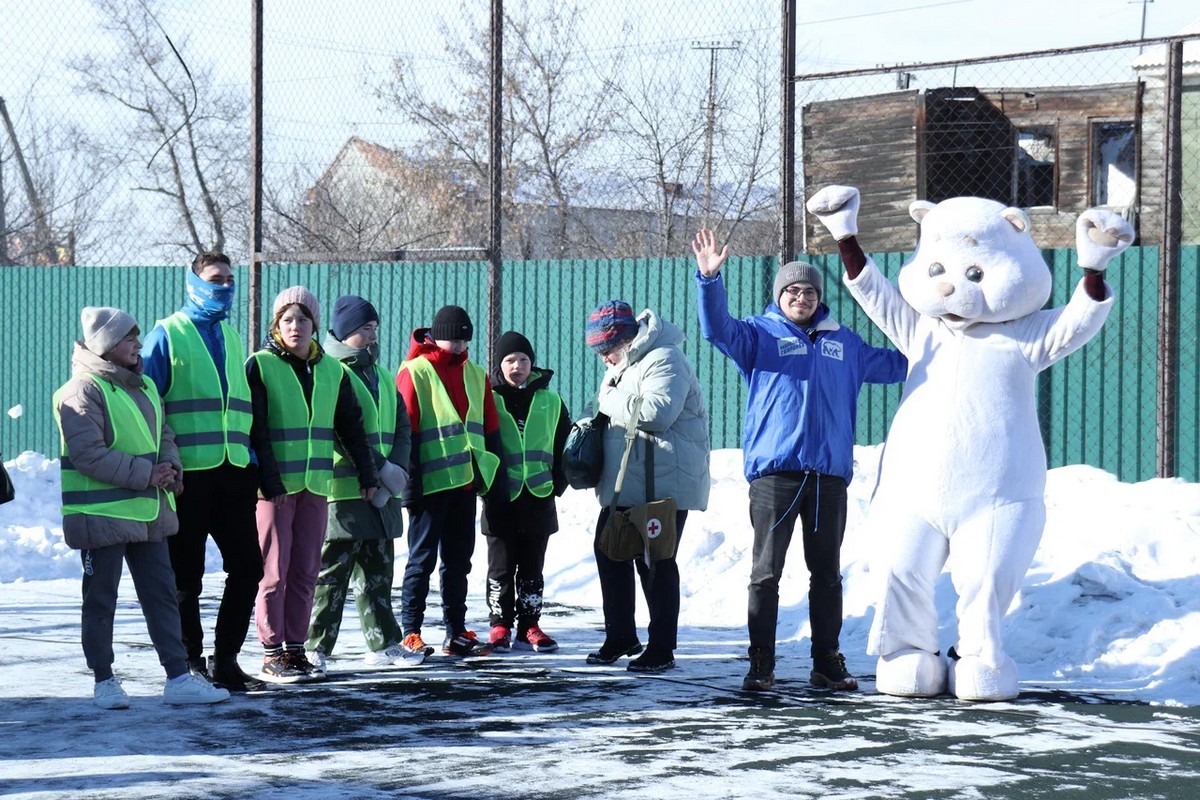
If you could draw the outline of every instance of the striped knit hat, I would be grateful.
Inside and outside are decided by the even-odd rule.
[[[620,300],[610,300],[598,306],[589,316],[586,328],[586,345],[600,353],[604,353],[634,338],[638,330],[638,323],[629,304]]]

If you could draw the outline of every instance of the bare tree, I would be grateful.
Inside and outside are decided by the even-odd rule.
[[[241,93],[217,85],[210,67],[187,59],[187,40],[175,40],[159,25],[151,0],[92,0],[103,20],[102,27],[115,41],[116,47],[69,61],[83,91],[114,103],[117,123],[108,129],[115,133],[94,135],[90,142],[103,159],[122,170],[136,190],[150,195],[153,207],[170,211],[155,243],[165,248],[165,254],[177,256],[209,249],[228,250],[231,240],[241,245],[247,225],[228,223],[243,220],[246,208],[247,135],[245,131],[247,100]]]
[[[537,251],[561,257],[570,253],[573,246],[572,210],[583,180],[582,166],[611,124],[613,100],[603,73],[616,61],[599,66],[589,60],[583,38],[581,8],[576,0],[543,0],[510,5],[505,15],[505,47],[503,84],[502,205],[506,252],[526,257]],[[465,3],[462,18],[468,20],[466,32],[459,35],[443,21],[440,27],[453,68],[445,82],[435,87],[422,82],[411,58],[396,58],[392,79],[378,89],[380,99],[398,108],[424,132],[421,152],[429,164],[465,164],[474,172],[473,181],[486,186],[489,153],[485,121],[488,117],[488,30],[469,21],[487,18],[482,0]],[[533,223],[536,218],[546,219],[547,211],[554,220],[548,232]],[[534,236],[547,238],[544,246]]]

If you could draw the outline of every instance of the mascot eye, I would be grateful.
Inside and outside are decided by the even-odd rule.
[[[969,281],[977,283],[981,282],[984,276],[984,273],[982,269],[976,266],[972,266],[965,271],[965,276]]]
[[[945,268],[939,262],[935,262],[930,265],[928,272],[930,277],[936,277],[945,274]]]

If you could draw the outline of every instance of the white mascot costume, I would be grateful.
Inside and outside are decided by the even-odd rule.
[[[1089,272],[1065,307],[1043,310],[1051,292],[1051,274],[1029,232],[1030,219],[1023,211],[989,200],[969,197],[911,204],[909,213],[921,226],[918,247],[899,273],[897,290],[852,241],[862,270],[849,270],[844,283],[871,318],[910,362],[902,399],[887,437],[878,488],[871,509],[872,526],[881,539],[881,593],[867,649],[878,658],[876,687],[886,694],[921,697],[949,692],[966,701],[1006,700],[1018,696],[1017,667],[1002,647],[1001,622],[1035,554],[1045,523],[1046,458],[1036,414],[1035,375],[1084,345],[1099,331],[1111,308],[1113,295],[1101,276],[1110,259],[1128,247],[1134,236],[1130,224],[1113,212],[1091,209],[1081,214],[1076,227],[1079,264]],[[840,243],[857,234],[858,189],[830,185],[806,204]],[[958,641],[945,658],[940,654],[934,585],[948,559],[957,603]]]

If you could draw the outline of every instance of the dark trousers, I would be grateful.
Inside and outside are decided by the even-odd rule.
[[[401,624],[405,635],[422,630],[431,575],[440,555],[441,565],[440,572],[443,618],[447,636],[452,636],[465,630],[467,585],[475,542],[476,497],[473,491],[453,489],[424,496],[409,508],[410,525],[407,532],[409,552],[402,585]]]
[[[809,609],[811,633],[811,650],[814,655],[838,650],[842,618],[842,590],[840,570],[840,549],[845,529],[847,498],[845,481],[839,477],[814,473],[785,472],[763,476],[751,482],[749,490],[750,514],[754,535],[748,609],[749,645],[774,654],[779,600],[779,584],[797,518],[801,520],[804,557],[809,573]]]
[[[636,596],[634,581],[635,566],[649,610],[648,648],[673,652],[677,645],[677,634],[680,599],[680,577],[676,557],[655,562],[654,569],[650,570],[641,558],[624,561],[615,561],[607,557],[599,548],[599,536],[611,512],[607,506],[601,510],[595,530],[594,551],[601,588],[606,641],[613,643],[633,642],[638,640],[635,618]],[[676,514],[677,535],[681,539],[688,511],[679,509]]]
[[[216,620],[213,652],[218,658],[238,655],[246,638],[263,569],[256,522],[257,468],[237,467],[226,462],[214,469],[185,471],[184,476],[185,491],[177,499],[179,532],[168,539],[170,558],[175,574],[175,583],[185,650],[189,660],[200,659],[203,653],[203,636],[199,600],[202,591],[207,538],[211,536],[219,549],[226,578]]]
[[[543,601],[544,581],[543,572],[549,534],[509,534],[486,536],[488,548],[488,572],[487,599],[491,625],[502,625],[512,628],[515,619],[521,632],[539,623]]]
[[[152,643],[168,678],[178,677],[187,671],[186,655],[180,641],[180,623],[173,590],[174,584],[166,544],[160,541],[112,545],[81,551],[82,571],[81,641],[87,664],[98,682],[112,678],[114,621],[123,563],[127,564]]]

